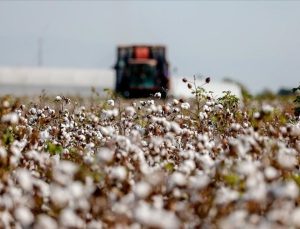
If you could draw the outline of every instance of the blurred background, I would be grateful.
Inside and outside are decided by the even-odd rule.
[[[0,1],[0,67],[29,67],[95,69],[111,69],[117,60],[116,53],[116,47],[121,44],[162,44],[167,46],[167,53],[172,77],[179,77],[197,75],[211,76],[212,82],[228,78],[243,84],[254,94],[266,89],[276,92],[281,88],[289,88],[298,86],[300,79],[300,32],[299,28],[300,14],[300,2],[294,1],[187,1],[36,1]]]

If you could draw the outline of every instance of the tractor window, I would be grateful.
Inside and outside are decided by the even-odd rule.
[[[129,66],[130,75],[129,80],[129,86],[132,88],[141,88],[139,89],[146,88],[152,88],[157,86],[156,83],[156,70],[155,66],[153,66],[146,64],[133,64]]]

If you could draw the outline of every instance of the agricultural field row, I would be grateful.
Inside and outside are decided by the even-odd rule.
[[[294,98],[255,99],[248,97],[241,101],[229,92],[225,92],[223,97],[216,98],[212,93],[204,91],[202,87],[184,79],[183,84],[190,89],[195,99],[184,100],[176,98],[161,100],[159,92],[149,99],[122,100],[109,91],[106,99],[98,97],[96,92],[89,98],[69,98],[59,95],[53,98],[42,95],[33,102],[29,102],[28,98],[5,96],[0,98],[0,228],[42,228],[46,229],[65,228],[173,228],[300,228],[300,173],[299,169],[300,137],[300,120],[294,113],[295,107]]]

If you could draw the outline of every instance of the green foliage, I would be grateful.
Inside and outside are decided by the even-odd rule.
[[[10,145],[14,140],[14,136],[12,130],[8,129],[6,129],[2,137],[2,141],[4,145]]]
[[[298,186],[300,187],[300,174],[292,174],[291,177]]]
[[[271,101],[276,99],[277,98],[276,94],[275,94],[271,91],[267,89],[263,91],[256,96],[255,97],[256,100],[263,101],[261,100],[267,101]]]
[[[218,101],[222,104],[225,109],[230,109],[228,110],[233,111],[237,109],[238,107],[239,99],[229,91],[223,91],[224,95],[222,97],[218,98]]]
[[[300,115],[300,95],[298,94],[293,102],[294,102],[295,105],[294,112],[295,115],[298,116]],[[300,91],[300,85],[297,87],[292,89],[293,93],[297,93],[295,92]]]
[[[174,164],[172,163],[168,163],[163,167],[169,172],[173,172],[174,168]]]
[[[206,91],[205,90],[202,86],[196,86],[196,88],[192,90],[192,91],[191,93],[199,97],[198,98],[198,99],[202,99],[206,97],[204,95]]]
[[[48,141],[46,145],[46,148],[47,150],[51,155],[60,154],[63,152],[63,147],[61,145],[55,144],[49,141]]]
[[[225,183],[230,186],[234,186],[238,185],[240,181],[240,177],[236,174],[234,173],[230,173],[226,175],[223,178]]]

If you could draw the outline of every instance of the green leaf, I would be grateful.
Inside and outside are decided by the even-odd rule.
[[[164,167],[168,172],[172,172],[174,169],[174,164],[170,162],[171,163],[167,163]]]
[[[3,133],[2,141],[4,145],[9,145],[14,141],[14,137],[12,131],[7,129],[6,128],[4,135]]]
[[[61,154],[63,151],[63,147],[61,145],[55,144],[49,141],[46,145],[46,147],[49,153],[53,155],[57,154]]]

